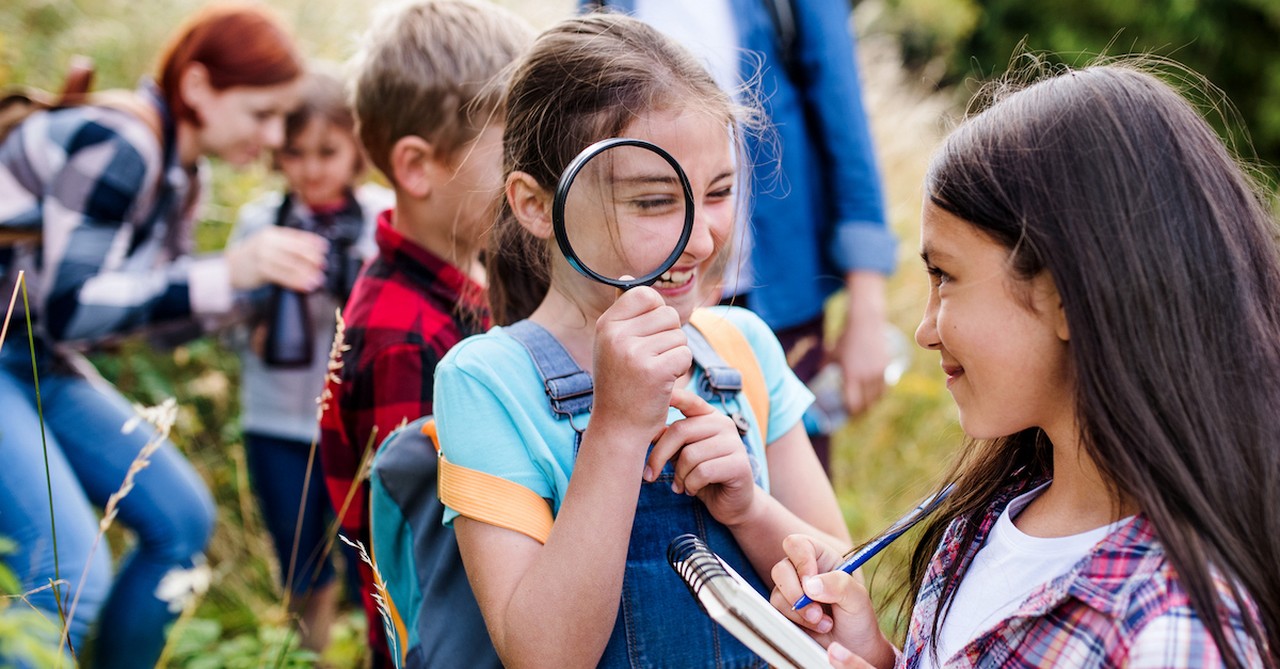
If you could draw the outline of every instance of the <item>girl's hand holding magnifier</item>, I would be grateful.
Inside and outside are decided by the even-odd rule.
[[[676,310],[668,305],[655,290],[644,286],[624,292],[597,320],[593,355],[594,403],[593,414],[607,414],[612,425],[627,424],[643,431],[645,438],[639,444],[647,448],[648,440],[665,426],[670,396],[677,380],[688,371],[692,363],[692,356]]]

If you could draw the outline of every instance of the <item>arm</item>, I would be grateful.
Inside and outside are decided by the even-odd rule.
[[[827,243],[836,265],[846,274],[848,309],[832,358],[842,366],[845,376],[845,403],[851,415],[860,415],[884,393],[883,374],[888,362],[883,333],[887,322],[884,306],[884,280],[896,266],[896,239],[887,226],[880,175],[876,164],[870,129],[861,98],[855,40],[851,34],[848,3],[828,0],[796,0],[798,67],[805,73],[798,90],[815,126],[816,148],[820,151],[824,184],[820,191],[832,198],[829,209],[833,218]]]
[[[152,214],[162,169],[159,146],[142,123],[122,112],[86,106],[79,116],[64,115],[51,122],[51,115],[32,116],[33,126],[23,128],[29,171],[46,175],[40,197],[43,214],[43,267],[39,299],[46,329],[54,339],[99,339],[151,324],[226,313],[232,308],[232,286],[248,288],[257,284],[237,285],[232,257],[178,258],[169,262],[158,262],[155,257],[167,242],[161,239],[135,240],[140,227]],[[255,252],[274,258],[307,253],[306,243],[291,243],[289,253],[272,254],[286,244],[256,245]],[[255,264],[247,253],[241,255],[254,271],[239,273],[245,277],[270,276],[276,261]],[[184,226],[182,221],[172,220],[144,234],[154,235]],[[63,132],[78,139],[68,148],[50,138]],[[186,239],[169,246],[170,250],[184,248]],[[65,155],[65,161],[54,165],[50,157]],[[180,217],[178,207],[165,213]],[[51,129],[52,124],[74,126]]]
[[[96,339],[125,332],[147,324],[187,318],[194,313],[216,313],[230,309],[231,297],[223,263],[184,260],[161,265],[143,256],[159,239],[138,247],[131,245],[140,223],[150,214],[160,177],[159,146],[123,114],[88,108],[78,117],[69,115],[32,117],[39,125],[24,129],[28,156],[41,151],[55,156],[67,151],[64,162],[55,167],[35,156],[33,170],[49,169],[41,195],[44,229],[42,287],[39,296],[45,328],[54,339]],[[51,139],[54,134],[71,130],[97,141],[78,143],[68,148]]]
[[[772,495],[753,482],[751,468],[741,439],[731,420],[692,393],[682,390],[673,395],[673,403],[686,417],[667,428],[650,454],[646,471],[659,471],[666,460],[675,457],[678,492],[698,495],[716,520],[726,525],[760,575],[768,575],[773,564],[783,557],[782,544],[784,537],[799,532],[815,535],[831,545],[848,546],[851,542],[833,491],[801,423],[797,423],[766,450]]]
[[[726,308],[720,312],[745,336],[760,366],[769,397],[769,435],[750,435],[753,451],[768,464],[769,492],[754,484],[747,450],[731,420],[691,393],[679,390],[671,403],[687,417],[668,426],[650,454],[649,468],[657,472],[666,458],[676,458],[676,482],[699,496],[716,519],[728,526],[760,575],[765,575],[781,556],[782,538],[796,532],[822,535],[833,543],[847,547],[850,542],[835,495],[805,433],[801,418],[813,397],[789,368],[782,348],[765,323],[749,311]]]
[[[885,331],[888,326],[885,302],[885,276],[875,271],[859,270],[848,273],[846,281],[846,304],[845,321],[831,355],[840,365],[844,373],[844,403],[851,416],[856,416],[867,410],[885,391],[885,370],[889,362],[889,354],[886,346]]]

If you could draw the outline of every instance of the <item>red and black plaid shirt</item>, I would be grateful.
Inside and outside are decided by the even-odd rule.
[[[340,381],[329,380],[327,406],[321,418],[320,454],[331,503],[340,514],[342,534],[370,546],[367,480],[356,481],[368,444],[376,448],[383,438],[402,423],[432,413],[433,376],[437,364],[451,347],[467,336],[483,331],[489,323],[483,307],[483,289],[462,271],[406,238],[392,227],[392,210],[380,215],[376,232],[378,254],[358,277],[344,311],[346,349],[341,355]],[[369,620],[370,639],[378,656],[389,660],[381,619],[371,596],[373,583],[372,570],[362,563],[362,595]]]

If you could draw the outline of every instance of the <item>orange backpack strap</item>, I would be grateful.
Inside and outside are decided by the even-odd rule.
[[[689,321],[705,338],[714,350],[731,366],[737,369],[742,375],[743,392],[755,415],[762,441],[767,444],[770,404],[767,384],[754,350],[740,330],[721,313],[704,308],[693,310]]]
[[[438,489],[440,500],[467,518],[520,532],[544,544],[549,536],[553,523],[551,510],[546,500],[527,488],[511,481],[477,470],[452,463],[440,452],[439,457]],[[423,424],[422,430],[431,440],[438,452],[440,448],[434,420]]]

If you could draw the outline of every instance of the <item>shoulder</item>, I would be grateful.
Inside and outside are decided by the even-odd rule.
[[[1171,568],[1166,568],[1161,578],[1151,580],[1160,582],[1163,597],[1154,605],[1141,607],[1139,625],[1132,629],[1126,655],[1126,667],[1223,666],[1225,655],[1244,650],[1244,666],[1261,666],[1261,657],[1256,646],[1248,635],[1245,615],[1231,594],[1226,580],[1216,572],[1213,579],[1216,592],[1215,604],[1225,617],[1224,631],[1232,648],[1222,649],[1217,646],[1207,625],[1192,608],[1189,596]],[[1246,605],[1254,612],[1256,608],[1251,600],[1246,600]]]
[[[473,376],[499,378],[513,376],[526,369],[532,369],[532,362],[522,344],[505,332],[503,328],[498,327],[485,333],[465,338],[447,352],[441,363],[441,369],[458,370]]]
[[[93,105],[85,105],[33,114],[18,127],[23,148],[36,173],[51,175],[73,161],[79,163],[76,172],[84,177],[123,189],[137,189],[146,174],[159,171],[162,161],[162,151],[157,138],[142,120],[123,110]]]
[[[776,338],[766,323],[755,313],[742,307],[723,305],[718,305],[704,308],[707,313],[715,317],[722,318],[734,326],[746,338],[753,348],[758,350],[763,342],[776,341]]]
[[[1221,664],[1221,655],[1205,623],[1194,610],[1186,585],[1169,560],[1163,546],[1144,516],[1139,517],[1104,541],[1104,560],[1091,576],[1086,587],[1073,593],[1093,608],[1099,609],[1115,621],[1114,630],[1123,638],[1117,639],[1126,649],[1129,667],[1213,666]],[[1211,569],[1216,606],[1225,617],[1225,632],[1250,653],[1256,653],[1256,649],[1247,639],[1245,618],[1257,610],[1252,601],[1246,598],[1247,611],[1243,611],[1233,596],[1230,583],[1218,569]]]

